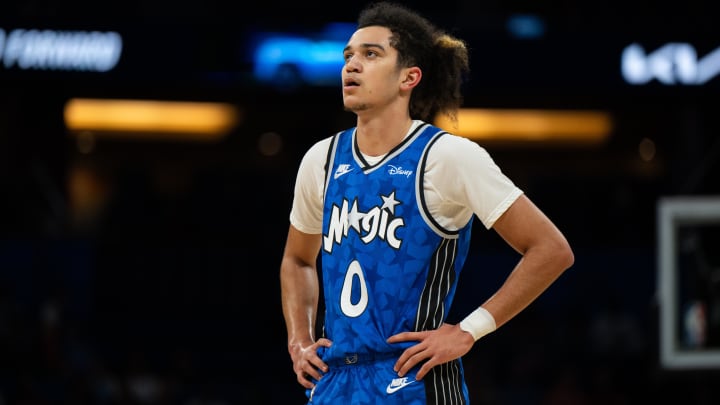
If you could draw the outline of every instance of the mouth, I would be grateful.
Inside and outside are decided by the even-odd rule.
[[[343,87],[346,88],[350,88],[359,86],[359,84],[355,79],[349,78],[347,78],[343,80]]]

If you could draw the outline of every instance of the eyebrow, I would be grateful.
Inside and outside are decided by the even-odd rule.
[[[358,48],[362,48],[366,49],[371,48],[378,48],[381,50],[385,51],[385,49],[381,44],[375,43],[363,43],[358,46]],[[343,49],[343,53],[344,52],[350,49],[351,47],[352,46],[348,45]]]

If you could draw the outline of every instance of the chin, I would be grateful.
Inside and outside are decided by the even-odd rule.
[[[344,109],[347,111],[356,112],[361,111],[367,109],[367,105],[366,104],[356,103],[352,103],[344,102]]]
[[[353,111],[355,110],[355,106],[352,103],[344,102],[343,105],[345,111]]]

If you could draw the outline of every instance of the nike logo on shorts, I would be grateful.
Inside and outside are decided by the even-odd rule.
[[[408,385],[409,385],[415,382],[415,380],[410,381],[407,377],[403,377],[401,378],[397,378],[393,379],[389,385],[387,386],[386,391],[388,394],[392,394]]]

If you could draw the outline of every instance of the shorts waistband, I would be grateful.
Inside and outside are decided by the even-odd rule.
[[[343,357],[324,360],[330,366],[350,366],[371,363],[390,359],[397,358],[401,355],[402,351],[396,351],[392,352],[370,353],[346,353]]]

